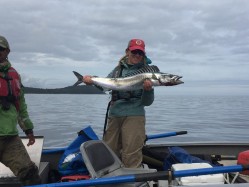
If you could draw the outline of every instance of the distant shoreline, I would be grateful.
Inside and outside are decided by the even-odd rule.
[[[84,85],[82,86],[71,86],[62,88],[48,89],[38,88],[28,87],[24,87],[24,92],[28,94],[105,94],[104,92],[93,86]]]

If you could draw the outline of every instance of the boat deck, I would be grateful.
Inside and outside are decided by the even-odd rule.
[[[165,156],[167,153],[168,147],[177,146],[181,147],[191,154],[202,154],[211,156],[216,158],[217,157],[219,161],[218,162],[224,166],[237,165],[237,157],[238,153],[243,152],[241,151],[249,150],[249,144],[247,143],[193,143],[187,142],[189,143],[163,144],[158,144],[154,145],[154,144],[144,146],[157,155],[161,155]],[[48,173],[57,169],[59,160],[65,149],[51,148],[49,150],[58,150],[53,152],[49,153],[42,152],[41,157],[37,159],[40,160],[40,174],[42,178],[42,183],[45,184],[49,182],[52,183],[59,181],[52,181]],[[200,186],[213,187],[249,187],[249,176],[245,175],[239,174],[239,177],[236,177],[236,173],[232,173],[228,176],[225,177],[228,179],[226,180],[233,184],[203,184]],[[6,179],[0,180],[0,186],[13,187],[19,187],[20,183],[14,178],[12,178],[11,181]],[[147,160],[150,164],[151,161],[155,166],[161,167],[163,160],[158,160],[153,157],[144,157],[145,161],[148,165]],[[169,186],[167,181],[162,181],[161,184],[159,183],[158,187],[165,187]],[[236,184],[233,183],[234,175],[237,180],[239,179],[241,183],[237,183],[235,180]],[[192,184],[187,187],[195,187],[197,186]],[[40,147],[39,151],[35,150],[34,153],[41,152]]]

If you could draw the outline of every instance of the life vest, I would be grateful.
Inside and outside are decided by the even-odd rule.
[[[0,76],[0,99],[2,100],[2,104],[3,106],[3,101],[5,102],[14,103],[16,107],[17,110],[19,110],[19,100],[21,89],[21,82],[20,77],[16,70],[14,68],[10,67],[8,71],[4,76]]]

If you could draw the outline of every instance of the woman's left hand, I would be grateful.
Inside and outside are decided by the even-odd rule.
[[[143,84],[143,88],[145,91],[149,91],[152,90],[153,86],[152,82],[148,79],[146,80],[145,80]]]

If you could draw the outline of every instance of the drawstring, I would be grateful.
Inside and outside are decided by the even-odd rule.
[[[109,109],[112,102],[112,101],[113,100],[109,101],[106,112],[105,119],[104,127],[103,132],[103,137],[104,137],[106,130],[107,122]]]

